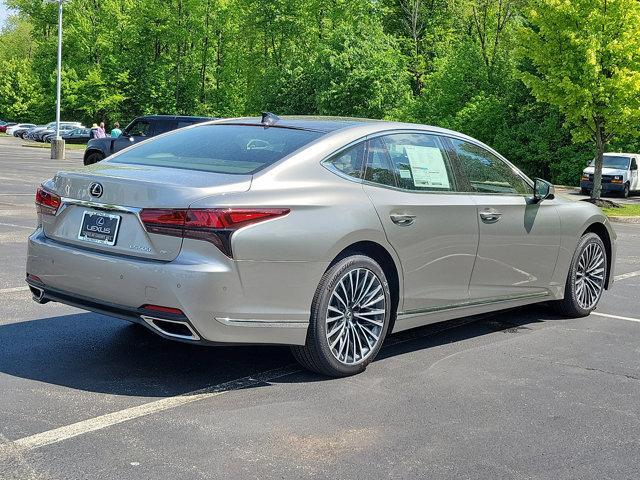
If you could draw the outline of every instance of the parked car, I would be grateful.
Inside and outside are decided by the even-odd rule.
[[[289,344],[301,365],[326,375],[343,376],[361,372],[376,356],[387,334],[440,321],[539,302],[552,302],[561,313],[573,317],[589,315],[613,280],[617,238],[606,217],[594,204],[555,199],[553,186],[540,178],[533,181],[488,146],[463,134],[431,126],[362,120],[303,117],[280,118],[267,113],[261,118],[227,119],[184,128],[128,148],[85,171],[61,171],[37,189],[38,227],[28,241],[27,280],[36,302],[56,301],[140,323],[163,337],[195,344]]]
[[[30,140],[35,140],[35,136],[40,132],[46,129],[49,129],[54,127],[56,123],[57,122],[49,122],[48,124],[35,126],[35,127],[28,130],[23,136],[23,138]]]
[[[37,132],[33,135],[33,139],[37,141],[44,142],[44,137],[52,134],[55,138],[56,132],[56,127],[54,123],[54,126]],[[75,129],[83,127],[79,122],[60,122],[60,129],[61,135]]]
[[[8,127],[6,130],[6,134],[9,135],[13,135],[13,132],[17,129],[26,128],[30,128],[35,126],[34,124],[24,123],[19,123],[21,124],[16,124]]]
[[[54,121],[42,126],[37,126],[25,133],[23,138],[36,141],[43,141],[42,139],[45,134],[43,132],[47,130],[46,134],[53,133],[55,132],[56,124],[57,123]],[[74,128],[78,128],[82,126],[80,122],[72,122],[64,121],[60,123],[61,127],[66,131]]]
[[[90,137],[90,129],[85,127],[80,128],[76,128],[65,132],[66,133],[61,134],[61,138],[67,143],[76,144],[86,144]],[[55,133],[51,133],[44,137],[44,141],[49,142],[49,144],[54,137],[55,139]]]
[[[603,158],[602,181],[602,193],[617,193],[626,198],[633,192],[640,190],[640,181],[638,171],[638,164],[640,161],[640,154],[622,153],[605,153]],[[595,166],[595,161],[592,161],[583,171],[581,178],[581,194],[590,195],[593,185],[593,181]]]
[[[25,133],[29,131],[31,129],[36,127],[36,125],[30,124],[23,124],[22,126],[18,128],[17,125],[12,131],[13,136],[15,137],[24,138]]]
[[[4,122],[4,123],[0,125],[0,132],[5,133],[8,128],[13,126],[17,124],[16,122]]]
[[[211,117],[174,116],[164,115],[150,115],[136,118],[125,128],[120,136],[116,138],[108,136],[104,138],[90,140],[84,154],[84,165],[88,165],[99,162],[110,155],[123,149],[135,143],[166,132],[198,123],[213,120]]]

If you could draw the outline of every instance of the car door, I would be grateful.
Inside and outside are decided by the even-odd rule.
[[[560,218],[553,199],[537,203],[533,201],[533,187],[517,169],[487,149],[469,141],[451,138],[450,143],[462,175],[461,190],[469,192],[477,206],[477,213],[479,224],[479,240],[477,256],[470,284],[470,295],[472,300],[494,299],[499,301],[531,296],[543,296],[547,294],[555,267],[560,247]]]
[[[630,190],[635,191],[640,190],[640,184],[638,168],[638,158],[632,158],[630,162],[630,169],[629,173],[630,183]]]
[[[395,250],[401,262],[404,288],[401,310],[406,315],[423,313],[448,308],[468,301],[470,281],[478,243],[478,224],[475,204],[470,195],[456,193],[456,185],[449,158],[439,137],[425,132],[409,131],[390,134],[370,139],[367,145],[367,160],[363,186],[378,214],[389,242]]]
[[[113,141],[113,153],[117,152],[135,143],[153,136],[151,121],[141,119],[137,119],[132,122],[125,130],[122,135],[117,138]]]

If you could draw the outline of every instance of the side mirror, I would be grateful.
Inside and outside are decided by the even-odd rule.
[[[554,186],[550,183],[544,180],[539,178],[535,178],[534,183],[534,200],[537,202],[541,202],[542,200],[555,198],[555,193]]]
[[[630,169],[631,171],[638,170],[638,167],[637,163],[632,163],[630,167]]]

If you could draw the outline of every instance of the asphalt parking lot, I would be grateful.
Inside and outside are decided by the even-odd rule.
[[[377,359],[362,376],[330,381],[299,369],[285,347],[200,347],[168,342],[133,324],[57,304],[37,305],[24,285],[26,240],[36,222],[32,199],[37,185],[60,169],[81,166],[81,151],[69,151],[67,161],[50,161],[48,151],[26,148],[12,138],[0,137],[0,462],[0,479],[41,479],[362,478],[583,479],[628,479],[640,477],[640,225],[616,224],[619,247],[615,287],[605,294],[596,314],[575,321],[560,318],[542,305],[431,326],[392,336]]]

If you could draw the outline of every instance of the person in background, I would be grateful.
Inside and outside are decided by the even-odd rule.
[[[111,131],[110,136],[113,138],[118,138],[122,133],[122,129],[121,131],[119,122],[115,122],[114,124],[114,128]]]
[[[98,135],[99,128],[97,124],[95,123],[94,123],[91,128],[90,131],[90,139],[99,138]]]
[[[97,138],[106,138],[105,124],[104,122],[100,122],[98,130],[98,134]]]

